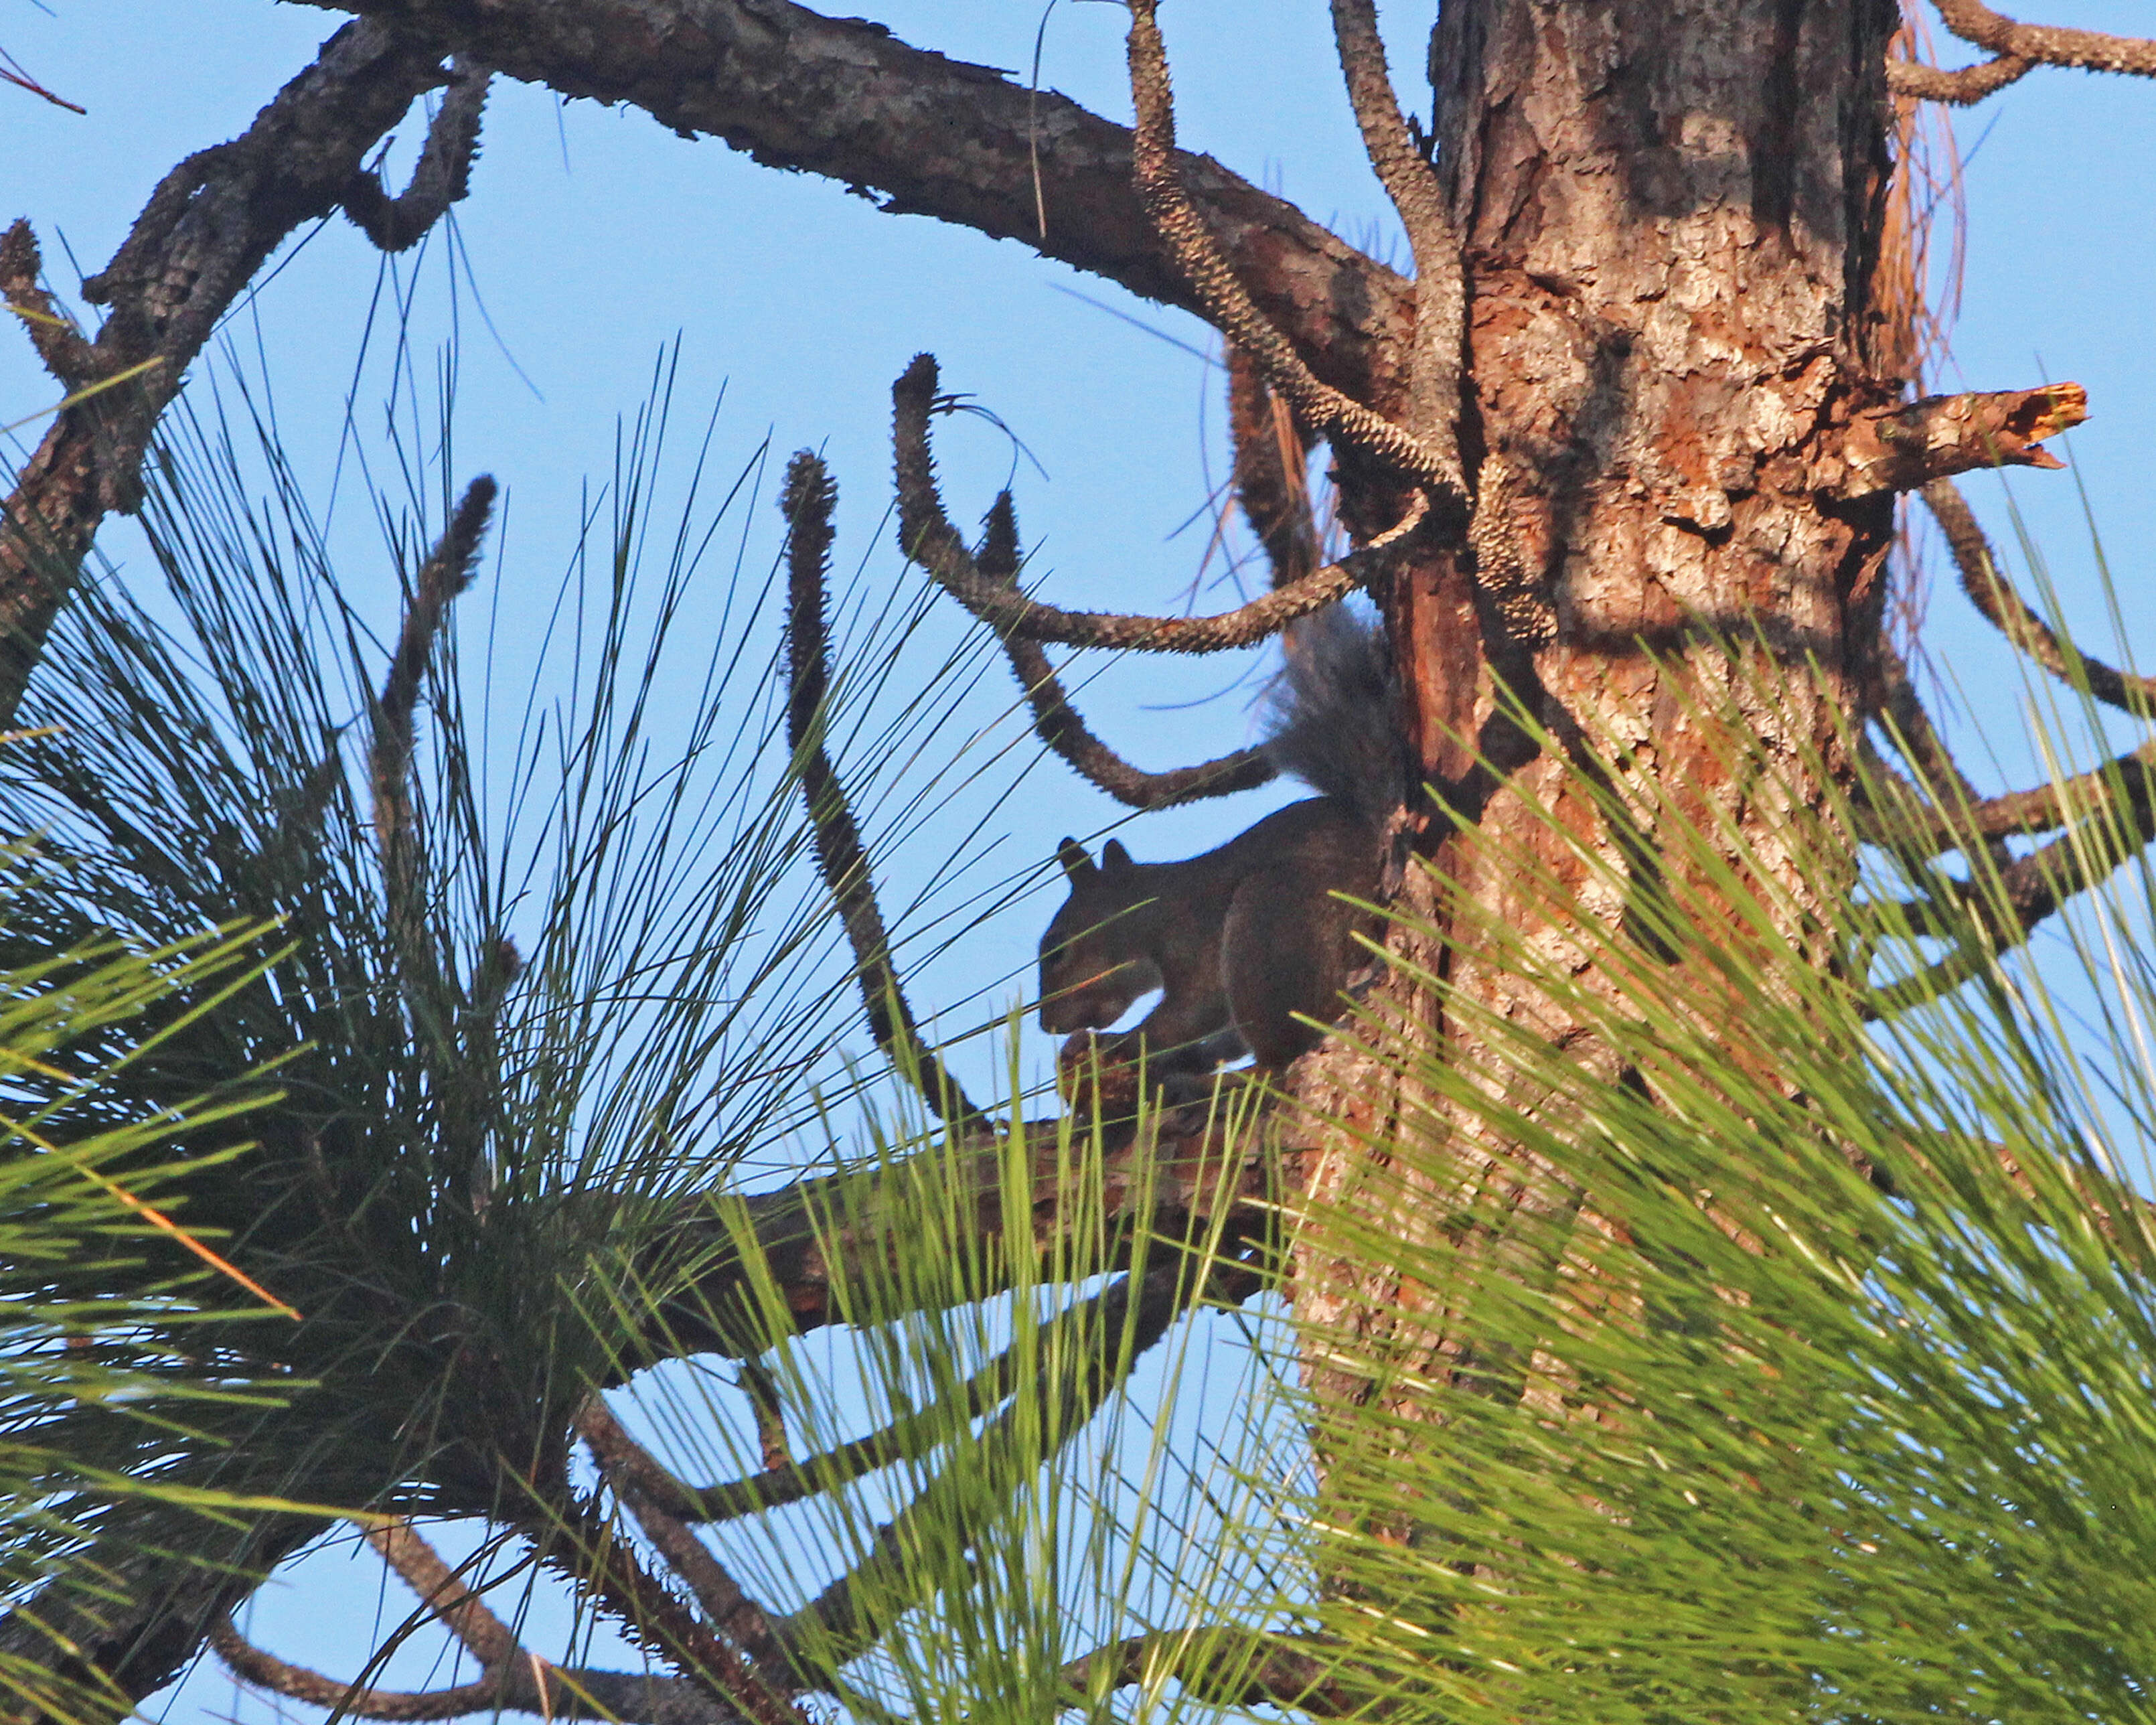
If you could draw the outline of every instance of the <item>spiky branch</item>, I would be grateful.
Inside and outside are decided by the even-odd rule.
[[[817,860],[855,957],[855,972],[872,1034],[895,1067],[913,1084],[937,1117],[955,1127],[982,1127],[987,1121],[921,1035],[899,981],[857,824],[824,742],[829,716],[828,634],[823,614],[836,487],[821,459],[804,450],[789,464],[782,504],[788,526],[788,738],[808,813]]]
[[[1070,701],[1046,654],[1036,640],[1015,631],[1001,636],[1005,653],[1024,691],[1037,736],[1081,776],[1127,806],[1146,810],[1236,792],[1268,782],[1276,773],[1263,749],[1247,747],[1194,767],[1149,773],[1128,763],[1092,733]],[[983,541],[973,555],[976,573],[984,581],[1001,583],[1015,595],[1021,562],[1014,507],[1009,490],[999,493],[987,517]]]
[[[445,1626],[479,1666],[480,1676],[468,1681],[430,1691],[402,1692],[340,1680],[283,1660],[245,1640],[228,1614],[220,1613],[209,1626],[208,1640],[228,1669],[259,1688],[346,1717],[389,1721],[444,1720],[493,1711],[526,1712],[552,1718],[628,1721],[640,1725],[736,1725],[742,1716],[716,1705],[701,1687],[680,1679],[555,1665],[521,1646],[513,1633],[406,1519],[382,1519],[368,1528],[367,1540],[419,1598],[423,1609]]]
[[[1301,579],[1229,612],[1207,617],[1161,617],[1064,611],[1029,598],[1004,583],[985,578],[945,512],[937,486],[928,434],[929,418],[937,404],[938,372],[932,356],[919,354],[892,388],[901,539],[904,551],[975,616],[998,629],[1040,642],[1169,653],[1203,654],[1252,645],[1280,632],[1286,624],[1369,584],[1389,567],[1392,555],[1414,536],[1430,511],[1422,490],[1412,492],[1405,516],[1368,545]]]
[[[1972,103],[2012,83],[2038,65],[2076,68],[2140,76],[2156,76],[2156,40],[2056,26],[2026,24],[2005,17],[1976,0],[1936,0],[1937,10],[1951,33],[1989,52],[1994,58],[1973,66],[1950,71],[1906,61],[1888,62],[1888,87],[1897,94],[1957,104]]]

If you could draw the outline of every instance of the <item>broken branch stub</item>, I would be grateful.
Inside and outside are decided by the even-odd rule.
[[[1844,500],[1919,489],[1931,481],[1978,468],[2015,465],[2056,470],[2066,465],[2041,444],[2087,418],[2087,393],[2078,383],[2063,382],[2027,390],[1938,396],[1862,415],[1852,422],[1843,446],[1844,472],[1823,490]]]

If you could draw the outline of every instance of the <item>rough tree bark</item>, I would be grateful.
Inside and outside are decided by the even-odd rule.
[[[1830,900],[1840,882],[1805,880],[1777,845],[1788,799],[1817,801],[1815,762],[1845,771],[1837,726],[1859,706],[1876,642],[1893,497],[1843,480],[1850,428],[1902,391],[1874,294],[1889,173],[1886,50],[1897,14],[1884,0],[1671,5],[1666,1],[1447,0],[1431,49],[1438,164],[1464,247],[1467,295],[1466,439],[1482,461],[1482,501],[1517,560],[1500,628],[1487,629],[1501,571],[1463,557],[1430,557],[1403,577],[1390,602],[1421,760],[1460,824],[1434,820],[1423,845],[1460,894],[1519,928],[1546,916],[1507,855],[1539,858],[1561,881],[1584,881],[1560,831],[1632,878],[1656,851],[1656,821],[1729,822],[1783,877],[1793,911]],[[1363,1056],[1337,1049],[1313,1055],[1299,1085],[1305,1102],[1382,1138],[1398,1130],[1457,1132],[1460,1190],[1502,1204],[1556,1202],[1505,1149],[1428,1108]],[[1581,1031],[1485,957],[1410,875],[1411,902],[1436,932],[1396,936],[1397,949],[1474,1002],[1568,1040]],[[1553,737],[1583,737],[1628,756],[1640,788],[1641,829],[1614,834],[1561,761],[1532,753],[1497,711],[1502,679]],[[1299,1311],[1315,1323],[1381,1322],[1402,1293],[1389,1266],[1337,1260],[1300,1266]],[[1316,1197],[1389,1207],[1399,1201],[1360,1154],[1330,1134],[1301,1169]],[[1416,1319],[1420,1369],[1442,1381],[1475,1363],[1471,1335]],[[1381,1004],[1430,1038],[1447,1036],[1430,1001],[1395,980]],[[1721,721],[1743,727],[1763,776],[1732,780]],[[1620,926],[1625,906],[1589,890],[1586,901]],[[1475,746],[1513,772],[1500,783],[1476,763]],[[1474,1060],[1473,1038],[1450,1026],[1452,1055]],[[1318,1371],[1326,1389],[1352,1399],[1362,1386]]]

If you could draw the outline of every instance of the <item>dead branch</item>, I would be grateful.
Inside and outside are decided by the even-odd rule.
[[[52,376],[69,393],[83,388],[97,378],[100,362],[95,347],[44,289],[41,281],[41,262],[35,237],[27,221],[18,219],[0,237],[0,297],[24,325],[33,347]]]
[[[1159,1341],[1199,1292],[1200,1281],[1180,1262],[1153,1266],[1134,1283],[1127,1276],[1066,1313],[1105,1344],[1077,1366],[1040,1371],[1029,1394],[988,1424],[973,1445],[989,1467],[1014,1462],[1040,1430],[1052,1433],[1058,1446],[1075,1435],[1125,1378],[1137,1358]],[[911,1600],[908,1588],[921,1584],[923,1566],[901,1555],[924,1543],[948,1538],[963,1522],[957,1511],[972,1481],[955,1481],[947,1472],[930,1483],[888,1524],[859,1563],[777,1626],[783,1644],[801,1654],[795,1663],[835,1668],[869,1650]]]
[[[1199,1629],[1144,1633],[1097,1650],[1065,1666],[1061,1675],[1075,1705],[1120,1688],[1155,1682],[1171,1675],[1192,1697],[1217,1707],[1278,1706],[1321,1717],[1344,1717],[1369,1705],[1370,1697],[1353,1694],[1338,1681],[1339,1659],[1324,1643],[1306,1636],[1291,1636],[1231,1625],[1213,1625]]]
[[[407,1517],[379,1520],[367,1529],[366,1539],[413,1592],[424,1604],[477,1660],[484,1671],[495,1671],[521,1654],[514,1635],[470,1587],[439,1556]]]
[[[1994,54],[2044,64],[2143,76],[2156,76],[2156,40],[2048,25],[2031,25],[2011,20],[1976,0],[1934,0],[1941,18],[1953,35]]]
[[[751,1360],[742,1363],[739,1379],[751,1407],[757,1435],[760,1461],[766,1470],[788,1468],[791,1461],[778,1383],[773,1371],[761,1360]]]
[[[480,542],[490,516],[496,488],[492,477],[482,475],[472,481],[444,531],[416,575],[398,638],[374,712],[370,768],[377,848],[381,855],[393,932],[406,952],[416,950],[424,908],[415,901],[419,885],[415,809],[409,776],[415,742],[414,715],[426,666],[451,602],[468,587],[475,574]]]
[[[1466,502],[1456,454],[1431,442],[1424,431],[1404,428],[1315,377],[1285,335],[1258,308],[1180,183],[1175,146],[1173,99],[1165,51],[1155,17],[1156,0],[1132,0],[1127,54],[1137,120],[1132,147],[1133,170],[1148,214],[1167,249],[1189,281],[1207,318],[1234,345],[1251,354],[1273,386],[1313,429],[1436,491],[1465,516]]]
[[[790,462],[781,504],[788,524],[788,737],[808,812],[818,861],[855,957],[855,973],[875,1042],[938,1117],[954,1127],[984,1127],[987,1122],[919,1032],[894,966],[865,853],[844,790],[824,743],[828,696],[827,630],[823,611],[836,488],[822,460],[804,450]]]
[[[622,1468],[640,1492],[681,1521],[721,1522],[778,1508],[834,1489],[898,1461],[917,1460],[947,1440],[954,1430],[1004,1404],[1019,1386],[1016,1347],[1001,1351],[941,1403],[905,1415],[876,1430],[799,1461],[783,1459],[759,1473],[723,1483],[693,1488],[680,1481],[648,1456],[615,1455],[607,1465]],[[1089,1301],[1067,1309],[1046,1325],[1037,1351],[1052,1354],[1080,1344],[1101,1323],[1098,1305]]]
[[[1916,785],[1904,785],[1905,803],[1876,813],[1876,825],[1867,824],[1864,836],[1871,842],[1894,845],[1910,855],[1930,855],[1948,849],[1989,848],[1989,841],[2056,830],[2100,809],[2117,786],[2147,779],[2156,772],[2156,743],[2146,743],[2101,766],[2066,779],[1948,808],[1922,798]],[[1992,853],[2003,870],[2015,866],[2000,853]]]
[[[240,1637],[228,1615],[219,1614],[208,1626],[207,1638],[223,1661],[238,1676],[260,1689],[331,1711],[333,1716],[396,1721],[443,1720],[500,1711],[530,1712],[551,1719],[614,1721],[624,1725],[738,1725],[743,1716],[714,1704],[699,1688],[680,1679],[554,1666],[535,1655],[522,1654],[470,1682],[427,1692],[391,1692],[337,1680],[284,1661]]]
[[[2156,716],[2156,679],[2126,673],[2084,655],[2059,637],[2025,602],[2001,575],[1985,535],[1957,489],[1943,480],[1924,488],[1922,494],[1947,539],[1964,590],[1981,615],[2003,633],[2015,647],[2052,675],[2077,687],[2085,685],[2093,698],[2143,719]]]
[[[1887,87],[1892,95],[1958,105],[1974,103],[2018,80],[2038,63],[2017,54],[2001,54],[1989,60],[1964,68],[1948,69],[1909,59],[1889,59],[1887,66]]]
[[[438,54],[379,23],[359,21],[338,30],[310,68],[286,85],[238,140],[201,151],[176,167],[155,191],[110,264],[82,285],[85,300],[112,307],[95,340],[80,346],[51,336],[38,351],[86,381],[133,376],[62,411],[20,473],[0,515],[0,727],[11,722],[52,622],[71,592],[99,522],[108,511],[132,509],[139,498],[141,460],[152,429],[218,322],[271,254],[297,227],[336,211],[372,147],[424,90],[444,81]],[[25,226],[10,250],[8,299],[24,274],[35,281],[35,253]]]
[[[1331,0],[1338,58],[1369,161],[1403,222],[1414,259],[1416,311],[1404,418],[1407,426],[1424,443],[1440,465],[1440,479],[1457,495],[1466,495],[1458,441],[1466,296],[1460,240],[1435,171],[1410,134],[1398,104],[1371,0]]]
[[[403,193],[391,198],[375,170],[362,169],[346,188],[341,201],[346,213],[380,250],[394,254],[413,246],[449,208],[466,196],[490,74],[459,54],[452,60],[448,90],[431,121],[421,153]]]
[[[680,1488],[647,1450],[629,1435],[596,1392],[579,1411],[576,1426],[620,1501],[676,1575],[689,1586],[709,1621],[742,1656],[742,1676],[762,1688],[766,1707],[783,1709],[788,1703],[774,1683],[783,1683],[785,1669],[768,1614],[746,1594],[701,1539],[656,1495],[644,1491],[646,1481],[666,1481],[668,1497],[680,1497]]]
[[[1194,767],[1148,773],[1125,761],[1092,734],[1070,700],[1045,651],[1036,641],[1014,632],[1000,637],[1006,655],[1026,694],[1037,736],[1082,777],[1126,805],[1142,809],[1156,809],[1255,788],[1276,775],[1264,750],[1251,747]],[[973,557],[978,575],[1016,593],[1020,560],[1014,506],[1008,490],[999,493],[987,517],[984,539]]]
[[[331,9],[377,18],[441,52],[462,51],[502,74],[605,103],[632,103],[675,131],[713,136],[773,167],[804,171],[880,195],[885,211],[935,218],[1019,243],[1163,304],[1204,311],[1154,231],[1132,182],[1131,132],[1050,90],[906,44],[878,23],[825,17],[788,0],[311,0]],[[1301,213],[1203,156],[1180,155],[1176,170],[1239,276],[1252,284],[1264,312],[1330,384],[1361,399],[1383,400],[1400,388],[1391,356],[1405,351],[1412,309],[1409,285]]]
[[[1266,385],[1262,372],[1249,356],[1231,346],[1227,351],[1229,434],[1233,459],[1233,482],[1242,513],[1267,554],[1273,588],[1289,586],[1316,572],[1322,563],[1321,544],[1306,479],[1307,459],[1315,439]]]
[[[1042,642],[1160,652],[1206,653],[1250,645],[1278,632],[1289,623],[1368,584],[1388,567],[1393,552],[1415,533],[1429,514],[1429,499],[1418,489],[1400,521],[1364,547],[1291,587],[1278,589],[1234,610],[1213,616],[1173,618],[1063,611],[1029,599],[1005,583],[984,578],[945,512],[937,487],[927,426],[937,404],[937,369],[932,356],[921,353],[893,385],[896,460],[901,548],[975,616],[1000,630]]]
[[[2043,921],[2156,840],[2156,743],[2076,783],[2102,778],[2102,799],[2057,838],[1964,889],[1964,902],[1975,927],[1941,919],[1920,903],[1900,906],[1912,936],[1940,935],[1958,939],[1954,952],[1876,993],[1871,1008],[1876,1016],[1886,1017],[1948,992],[1994,965],[2000,953],[2025,943]]]
[[[557,1503],[531,1506],[517,1521],[543,1561],[571,1583],[580,1594],[604,1607],[627,1636],[681,1671],[726,1714],[759,1725],[807,1725],[798,1708],[775,1692],[769,1681],[690,1610],[671,1589],[646,1568],[610,1520],[584,1494],[571,1490]]]
[[[1897,751],[1917,775],[1914,783],[1899,775],[1878,757],[1868,737],[1859,740],[1865,768],[1857,790],[1865,804],[1857,810],[1860,835],[1867,842],[1890,846],[1906,856],[1920,860],[1948,848],[1983,852],[1994,867],[2005,867],[2011,859],[1999,841],[2004,833],[1986,832],[1984,819],[1970,816],[1987,803],[1961,769],[1935,728],[1899,653],[1883,640],[1878,643],[1871,706],[1876,716],[1885,724]],[[2003,830],[2032,830],[2017,826]]]
[[[1850,427],[1841,451],[1845,470],[1830,490],[1845,499],[1921,488],[1929,482],[1978,468],[2017,465],[2056,470],[2064,466],[2041,442],[2086,419],[2087,393],[2077,384],[2068,382],[2027,390],[1933,397],[1859,416]]]

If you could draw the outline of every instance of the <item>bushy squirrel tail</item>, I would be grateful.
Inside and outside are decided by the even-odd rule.
[[[1284,638],[1285,662],[1262,698],[1266,752],[1276,768],[1348,806],[1373,829],[1383,829],[1409,798],[1419,777],[1406,746],[1400,701],[1390,646],[1379,620],[1336,603],[1289,624]]]

